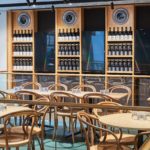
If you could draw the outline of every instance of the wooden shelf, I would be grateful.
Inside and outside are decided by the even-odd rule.
[[[73,57],[77,57],[77,58],[81,56],[79,55],[58,55],[58,57],[62,58],[63,57],[68,58]]]
[[[116,73],[127,74],[132,74],[134,72],[132,71],[107,71],[107,73],[111,73],[116,74]]]
[[[32,72],[34,70],[12,70],[15,72]]]
[[[19,58],[17,57],[22,58],[34,57],[32,56],[16,56],[18,55],[12,57],[16,57]]]
[[[108,40],[108,42],[132,42],[134,40]]]
[[[34,41],[32,40],[30,41],[14,41],[11,43],[32,43]]]
[[[73,43],[78,42],[79,44],[80,40],[66,40],[62,41],[58,40],[58,43]]]
[[[63,73],[68,72],[73,73],[71,72],[76,73],[74,72],[78,73],[81,71],[79,70],[59,70],[56,72],[65,72]]]
[[[130,56],[130,58],[134,56],[132,55],[109,55],[106,57],[111,58],[116,58],[120,57],[123,58],[129,58]]]

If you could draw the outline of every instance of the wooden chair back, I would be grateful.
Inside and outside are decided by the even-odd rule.
[[[124,104],[128,105],[129,100],[131,96],[131,89],[128,87],[124,85],[115,85],[117,86],[113,86],[109,88],[109,90],[111,93],[114,92],[126,92],[127,94],[126,103]]]
[[[16,95],[17,99],[22,100],[35,100],[41,97],[43,97],[43,96],[37,93],[26,90],[23,90],[15,92],[15,97]]]
[[[95,92],[91,92],[93,93],[88,93],[83,96],[83,100],[85,103],[89,103],[89,98],[90,100],[92,96],[92,101],[96,99],[96,101],[113,101],[113,102],[117,101],[117,100],[107,95]]]
[[[20,86],[24,89],[41,89],[41,85],[39,83],[35,82],[27,82],[23,84]]]
[[[123,111],[119,109],[109,109],[111,108],[107,109],[106,107],[104,109],[100,109],[94,108],[93,111],[96,116],[105,115],[115,113],[122,113]],[[105,101],[103,102],[101,102],[96,105],[104,106],[123,106],[120,104],[115,102]]]
[[[71,90],[74,89],[80,89],[82,91],[87,91],[96,92],[96,88],[92,85],[84,84],[80,85],[78,85],[72,88]]]
[[[60,90],[67,91],[68,89],[68,87],[64,84],[60,83],[58,84],[53,84],[48,87],[49,90]]]
[[[34,105],[33,109],[39,113],[39,116],[40,120],[39,121],[41,125],[40,126],[42,130],[44,129],[45,121],[46,114],[49,110],[50,108],[50,104],[49,106],[43,105]],[[34,101],[41,102],[50,102],[49,98],[45,97],[41,97],[37,99]]]
[[[32,138],[32,132],[35,125],[37,125],[38,113],[36,111],[32,110],[28,110],[26,111],[21,111],[13,113],[11,113],[5,117],[4,126],[4,131],[3,135],[5,143],[3,143],[0,147],[3,146],[1,147],[6,147],[7,150],[12,146],[14,146],[18,147],[25,144],[31,144]],[[18,134],[13,131],[11,133],[11,126],[14,130],[14,127],[17,127],[17,125],[15,124],[13,119],[11,119],[15,117],[20,117],[18,118],[22,117],[23,119],[23,121],[21,125],[22,127],[22,133],[24,134]],[[10,139],[11,136],[13,138],[13,134],[15,139],[16,137],[17,140],[13,142],[10,140],[14,140],[14,139]],[[30,125],[30,130],[28,130],[29,128]],[[2,140],[1,138],[0,140]],[[21,138],[22,137],[24,138]]]
[[[80,122],[82,128],[84,132],[87,148],[87,150],[91,150],[92,149],[91,147],[95,145],[96,137],[96,133],[100,133],[99,134],[98,136],[100,136],[105,135],[103,139],[101,139],[101,141],[98,140],[100,139],[99,137],[97,141],[99,141],[100,143],[98,144],[102,144],[101,147],[103,149],[105,149],[105,147],[108,143],[106,145],[105,140],[107,135],[110,134],[114,137],[115,141],[114,143],[116,144],[117,150],[119,150],[120,147],[118,138],[117,137],[113,132],[107,129],[102,127],[98,119],[98,118],[93,115],[91,115],[85,112],[78,112],[77,115],[77,117]],[[111,150],[111,147],[110,148]]]

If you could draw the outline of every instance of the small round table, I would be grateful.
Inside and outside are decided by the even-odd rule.
[[[145,130],[150,130],[150,120],[134,120],[132,117],[132,113],[119,113],[115,114],[111,114],[102,116],[98,116],[99,119],[101,123],[106,124],[104,125],[109,125],[113,127],[124,128],[130,129]]]
[[[113,127],[122,128],[130,129],[134,129],[138,130],[139,133],[146,130],[150,130],[150,120],[134,120],[132,117],[132,113],[118,113],[116,114],[112,114],[101,116],[99,116],[96,114],[98,116],[99,120],[102,124],[108,125]],[[138,147],[140,147],[142,145],[143,141],[143,137],[139,137],[138,142]]]

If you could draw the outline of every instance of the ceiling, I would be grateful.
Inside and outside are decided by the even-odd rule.
[[[113,2],[115,5],[122,4],[133,4],[138,3],[136,4],[150,3],[150,0],[4,0],[0,0],[0,10],[10,10],[27,9],[50,9],[53,5],[55,8],[66,7],[85,7],[100,6],[104,6],[109,5]],[[36,5],[32,5],[35,4],[32,2],[36,1]],[[27,1],[31,2],[27,4]],[[68,2],[69,1],[71,2],[71,4]]]

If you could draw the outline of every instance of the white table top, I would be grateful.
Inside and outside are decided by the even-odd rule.
[[[150,120],[134,120],[132,117],[132,113],[116,113],[118,114],[113,114],[101,116],[98,116],[99,119],[101,123],[106,124],[104,125],[109,125],[113,127],[126,128],[130,129],[145,130],[150,130]]]
[[[6,109],[5,109],[2,111],[0,111],[0,118],[2,118],[10,114],[11,113],[22,111],[27,110],[32,110],[30,108],[21,106],[7,106]]]
[[[35,89],[24,89],[24,90],[33,92],[37,93],[41,95],[49,96],[51,93],[56,92],[56,90],[43,91]],[[105,94],[117,100],[121,99],[127,96],[127,93],[109,93]],[[81,91],[80,93],[74,93],[71,91],[64,91],[69,93],[72,94],[73,94],[79,97],[79,98],[83,98],[84,95],[90,93],[94,93],[92,92]],[[16,91],[13,89],[8,89],[4,91],[8,93],[10,94],[14,94]],[[98,93],[100,92],[95,92]]]

